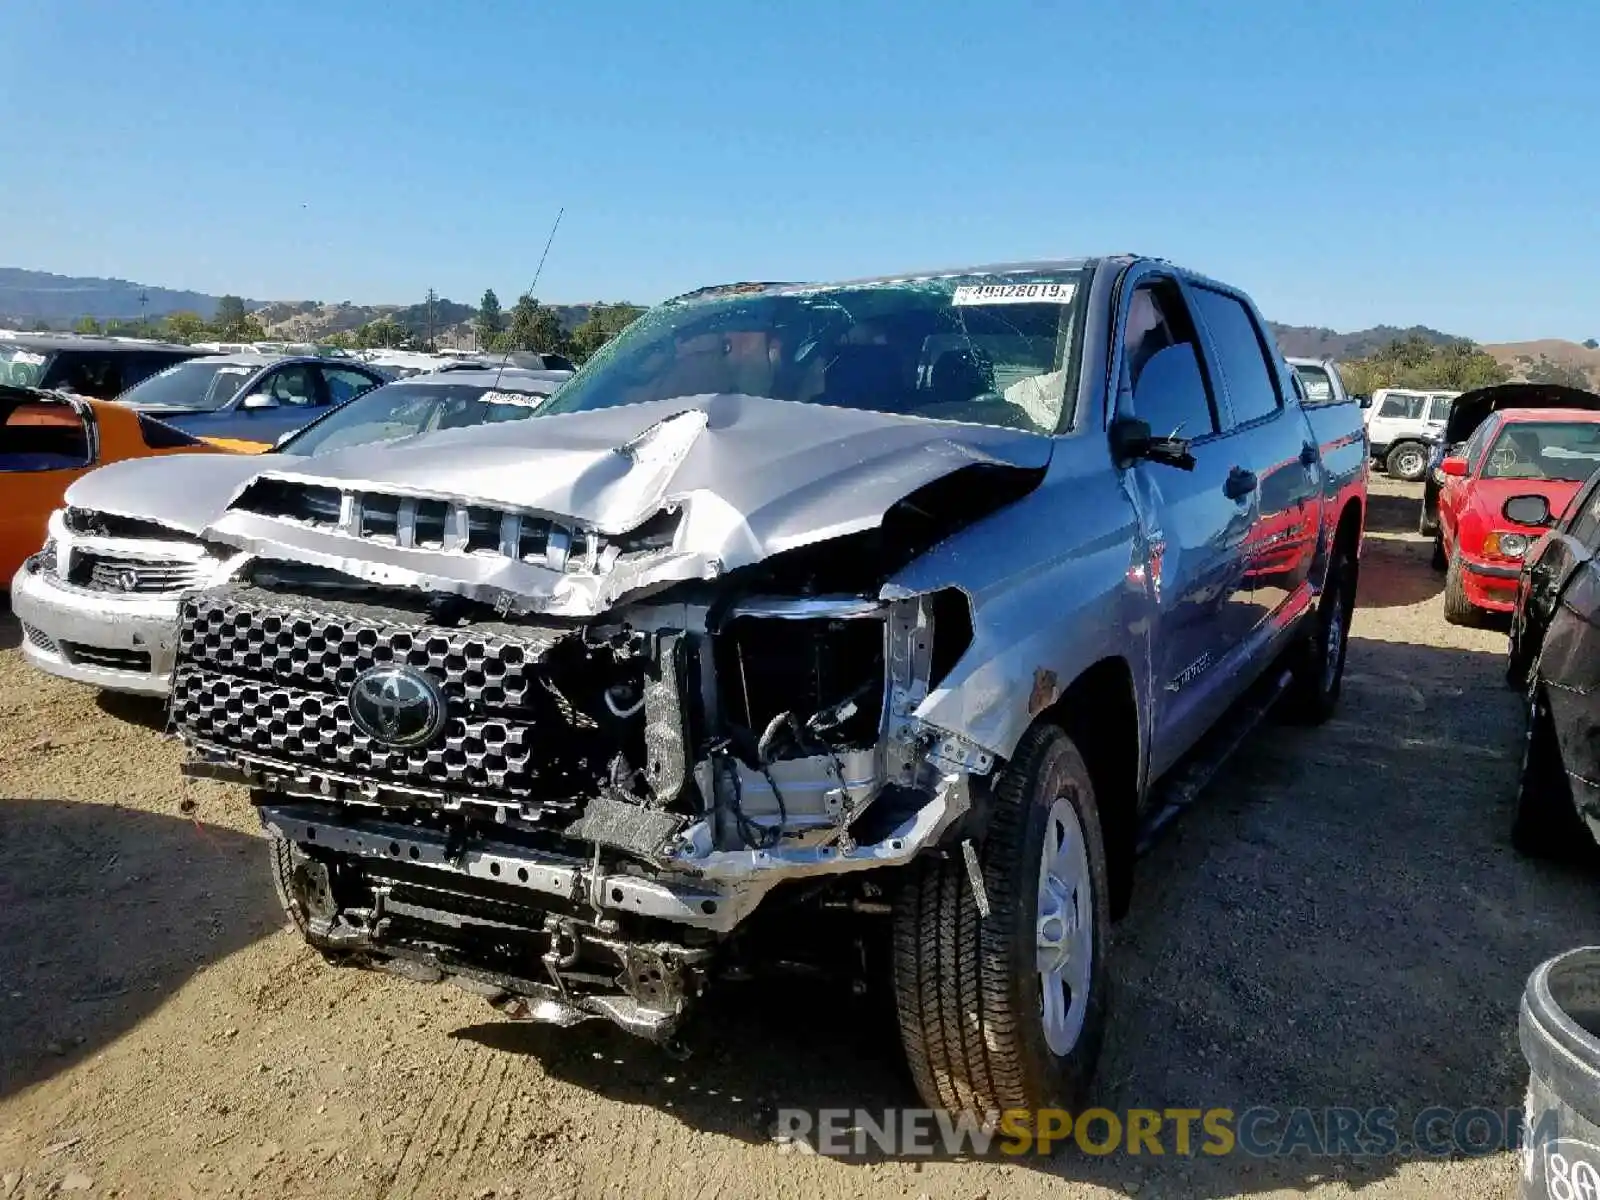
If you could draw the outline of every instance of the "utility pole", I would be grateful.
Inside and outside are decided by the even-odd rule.
[[[427,310],[427,334],[426,347],[430,352],[436,349],[434,335],[434,306],[437,296],[435,290],[430,287],[427,292],[426,298]]]
[[[141,309],[141,325],[145,334],[148,335],[150,331],[147,312],[147,307],[149,300],[147,292],[142,290],[138,299]]]

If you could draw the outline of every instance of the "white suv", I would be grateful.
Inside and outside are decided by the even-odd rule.
[[[1373,393],[1371,405],[1365,410],[1367,430],[1373,458],[1382,464],[1390,477],[1413,482],[1423,478],[1427,468],[1431,441],[1442,435],[1453,402],[1459,392],[1400,389],[1378,389]]]

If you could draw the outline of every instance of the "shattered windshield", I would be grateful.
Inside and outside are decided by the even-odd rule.
[[[533,415],[545,402],[544,395],[509,389],[496,390],[484,385],[450,383],[447,378],[436,383],[407,384],[378,387],[353,399],[282,444],[276,452],[294,455],[312,455],[339,448],[396,440],[426,432],[524,419]]]
[[[704,394],[727,393],[1054,433],[1062,423],[1074,328],[1081,305],[1084,272],[1070,269],[714,294],[663,304],[636,322],[592,359],[549,404],[547,415]]]

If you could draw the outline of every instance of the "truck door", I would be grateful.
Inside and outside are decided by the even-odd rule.
[[[1145,585],[1154,607],[1150,662],[1153,732],[1149,771],[1158,775],[1195,742],[1227,700],[1235,664],[1231,661],[1251,623],[1242,549],[1256,516],[1256,489],[1233,438],[1222,426],[1191,314],[1178,284],[1171,277],[1145,275],[1123,294],[1118,326],[1117,411],[1146,421],[1157,436],[1177,435],[1191,439],[1192,472],[1141,459],[1125,471],[1124,481],[1139,517],[1145,548]]]
[[[1250,303],[1239,295],[1208,285],[1193,285],[1188,289],[1207,343],[1217,361],[1222,393],[1241,457],[1258,478],[1259,519],[1244,548],[1254,619],[1249,635],[1270,641],[1311,603],[1311,566],[1316,554],[1322,515],[1322,483],[1320,461],[1311,428],[1294,393],[1286,393],[1287,372],[1279,369],[1274,345]]]

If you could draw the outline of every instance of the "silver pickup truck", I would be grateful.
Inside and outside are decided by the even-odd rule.
[[[283,904],[307,939],[331,958],[469,986],[510,1016],[565,1025],[599,1016],[656,1041],[677,1041],[704,990],[837,919],[886,945],[906,1054],[927,1102],[975,1112],[1073,1102],[1091,1079],[1106,1022],[1108,923],[1126,905],[1137,847],[1224,719],[1266,697],[1315,722],[1338,700],[1362,542],[1366,460],[1357,407],[1311,403],[1244,294],[1156,259],[1120,257],[966,269],[827,285],[731,284],[656,307],[587,364],[535,419],[274,463],[218,501],[203,538],[243,562],[227,581],[184,598],[169,713],[192,774],[246,784],[265,827]]]

